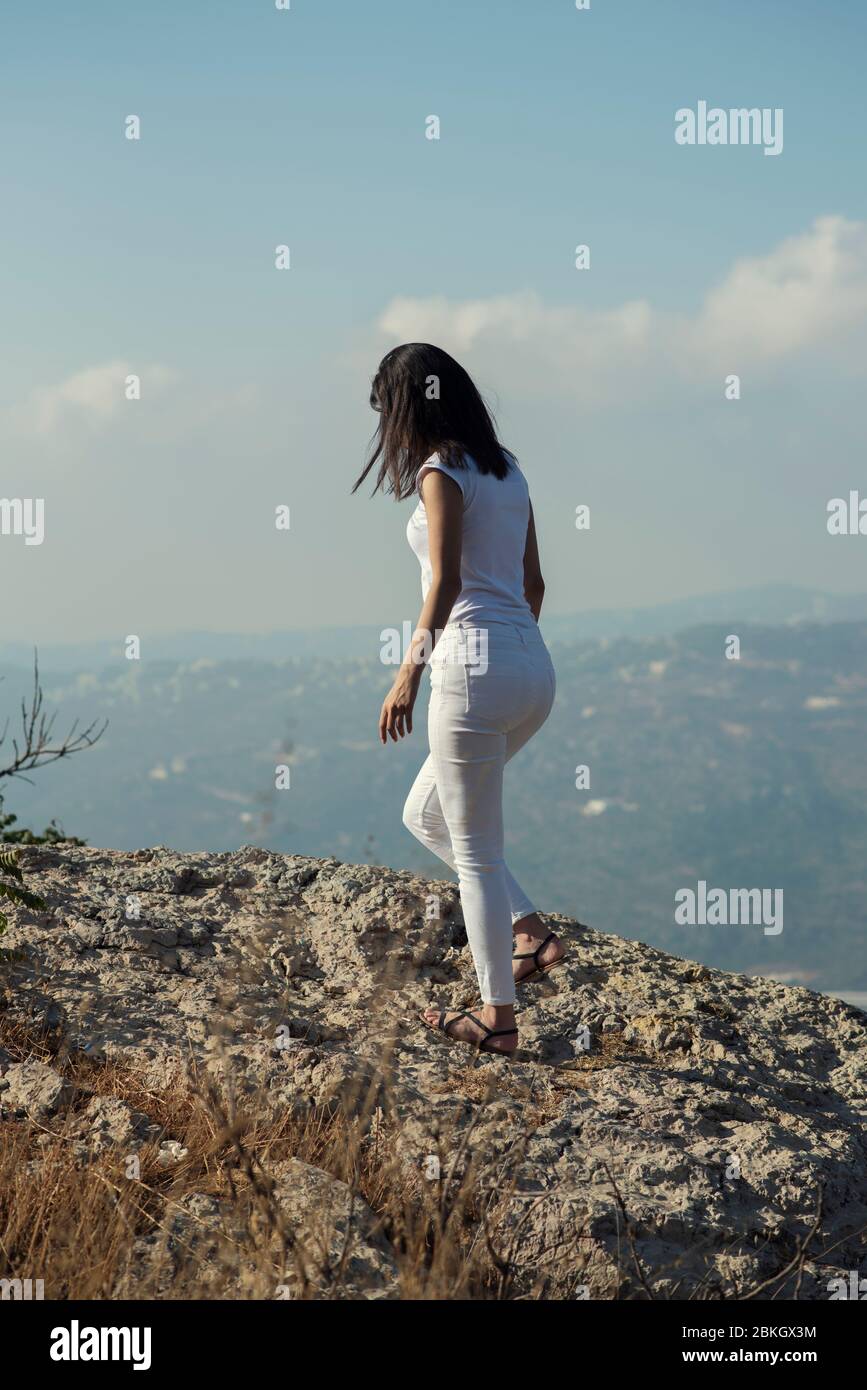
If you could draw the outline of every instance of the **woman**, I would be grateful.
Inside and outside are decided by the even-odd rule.
[[[419,494],[406,534],[421,566],[423,605],[413,640],[382,707],[379,729],[383,745],[412,731],[412,714],[425,662],[430,664],[429,754],[406,801],[403,821],[417,838],[457,872],[466,930],[477,973],[482,1005],[476,1012],[425,1010],[424,1023],[476,1048],[507,1053],[516,1049],[515,983],[546,971],[564,957],[563,945],[544,926],[504,863],[502,793],[504,765],[546,721],[556,692],[554,670],[537,624],[544,592],[529,490],[515,458],[500,446],[490,414],[467,372],[442,349],[414,342],[394,349],[382,359],[373,382],[370,403],[380,416],[373,452],[353,491],[380,460],[374,492],[385,485],[398,501]]]

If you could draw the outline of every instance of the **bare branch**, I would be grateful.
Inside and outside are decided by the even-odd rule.
[[[0,764],[0,778],[9,777],[32,782],[26,773],[93,746],[103,734],[108,725],[108,720],[94,720],[83,729],[79,728],[79,719],[75,720],[64,739],[57,741],[54,735],[56,712],[49,716],[43,710],[43,693],[39,677],[38,656],[34,650],[34,682],[29,704],[23,697],[21,703],[21,735],[12,739],[12,759],[4,766]],[[7,720],[0,735],[0,748],[6,743],[9,725]]]

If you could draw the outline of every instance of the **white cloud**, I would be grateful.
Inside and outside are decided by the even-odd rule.
[[[377,333],[392,343],[415,340],[434,341],[459,357],[480,356],[488,375],[524,393],[569,393],[587,404],[622,398],[627,375],[632,399],[637,392],[635,379],[654,381],[662,370],[675,379],[700,379],[712,373],[737,373],[783,361],[806,349],[826,346],[867,319],[867,225],[834,215],[818,218],[806,232],[785,240],[765,256],[737,259],[723,280],[709,291],[693,316],[655,309],[646,299],[631,301],[607,310],[548,306],[532,291],[464,302],[451,302],[443,298],[396,298],[387,305],[377,322]]]
[[[808,232],[787,239],[765,257],[737,260],[723,283],[707,295],[701,314],[693,326],[692,339],[695,349],[711,355],[738,353],[747,355],[750,361],[777,359],[822,342],[864,320],[867,315],[867,225],[836,216],[818,218]]]
[[[135,374],[140,377],[142,396],[162,390],[176,379],[175,373],[165,366],[154,364],[135,367],[126,361],[118,360],[81,370],[52,385],[34,388],[24,406],[22,423],[42,434],[51,433],[74,418],[96,425],[104,424],[128,403],[125,394],[125,384],[128,376]]]

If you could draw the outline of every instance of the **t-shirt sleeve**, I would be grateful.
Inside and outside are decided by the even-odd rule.
[[[469,467],[455,468],[443,462],[435,453],[419,469],[416,486],[421,497],[421,483],[427,474],[434,469],[443,473],[457,483],[461,490],[465,508],[470,502],[472,495],[472,476]]]

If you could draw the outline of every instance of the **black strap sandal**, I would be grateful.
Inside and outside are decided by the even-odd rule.
[[[535,967],[524,975],[518,977],[514,983],[518,984],[523,983],[538,975],[544,975],[566,960],[566,952],[548,965],[542,965],[539,960],[540,954],[549,942],[558,939],[555,932],[550,932],[547,936],[533,952],[517,954],[513,952],[512,960],[532,959]]]
[[[465,1040],[454,1038],[448,1031],[452,1024],[462,1018],[467,1018],[483,1031],[485,1036],[479,1043],[475,1044],[476,1050],[506,1055],[510,1055],[501,1049],[496,1049],[488,1046],[490,1039],[502,1036],[518,1036],[518,1029],[498,1030],[489,1029],[482,1021],[473,1014],[467,1011],[443,1010],[439,1016],[436,1027],[453,1041],[461,1042]],[[446,1022],[446,1013],[454,1013],[453,1017]],[[465,1044],[469,1046],[475,1046],[471,1042]]]

